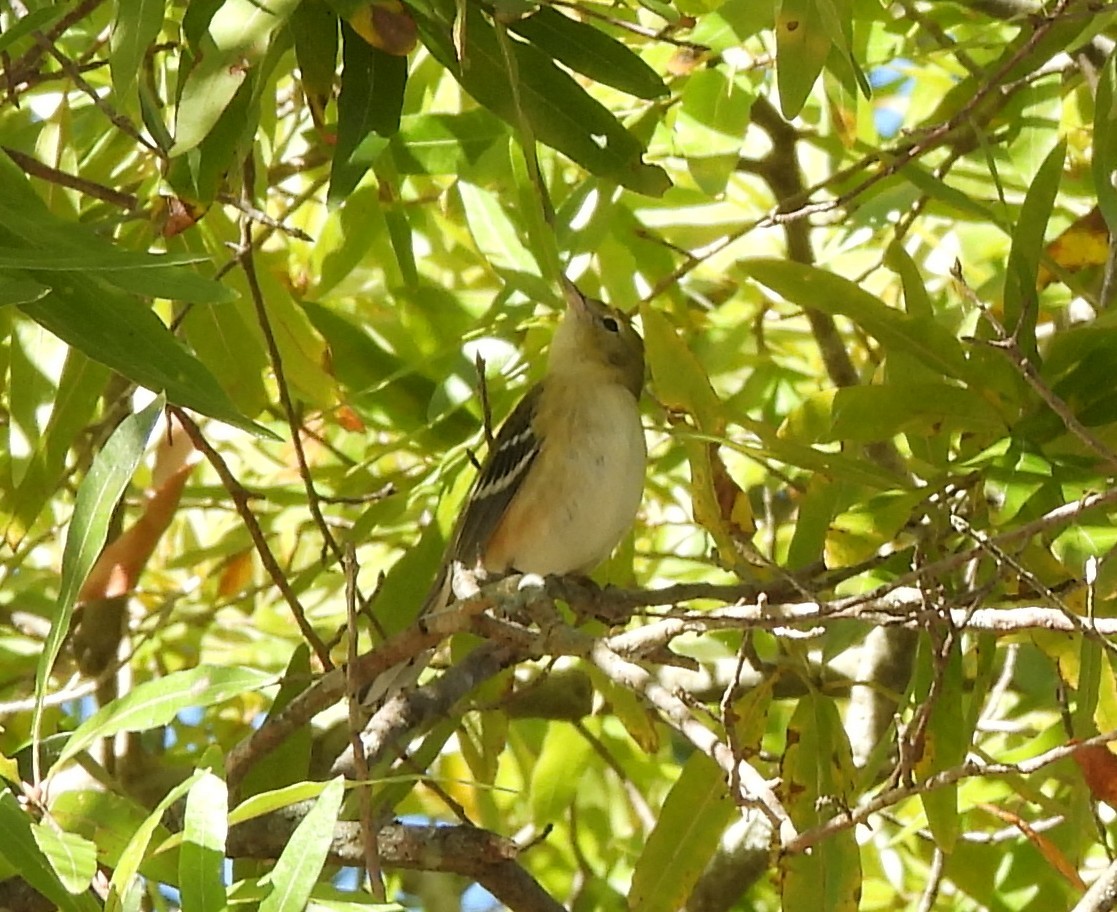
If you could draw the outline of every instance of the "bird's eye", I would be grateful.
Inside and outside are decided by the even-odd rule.
[[[616,319],[610,316],[608,316],[603,319],[602,323],[607,330],[614,333],[619,332],[620,324]]]

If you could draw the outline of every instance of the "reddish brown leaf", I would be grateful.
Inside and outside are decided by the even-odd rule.
[[[1075,868],[1058,847],[1041,834],[1036,831],[1024,820],[1014,813],[990,804],[979,804],[981,809],[1019,829],[1036,847],[1051,866],[1076,888],[1084,892],[1087,887]]]
[[[1093,798],[1105,802],[1117,810],[1117,757],[1104,745],[1080,746],[1072,756],[1079,766]]]

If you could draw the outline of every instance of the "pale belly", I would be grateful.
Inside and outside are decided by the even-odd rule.
[[[558,448],[546,440],[530,475],[549,478],[554,490],[524,490],[517,499],[524,508],[524,516],[545,517],[544,526],[533,534],[509,535],[502,553],[489,555],[488,569],[501,572],[512,569],[541,575],[588,572],[606,559],[633,523],[641,500],[644,484],[646,449],[642,428],[628,392],[618,388],[578,415],[574,426],[579,446]],[[520,517],[508,516],[512,530],[520,524]],[[538,510],[542,498],[550,505],[550,509]]]

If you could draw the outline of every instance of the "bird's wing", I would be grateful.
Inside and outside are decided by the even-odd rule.
[[[469,495],[447,555],[448,561],[456,560],[471,568],[476,565],[499,523],[539,453],[541,442],[532,426],[542,387],[538,383],[523,398],[500,428]]]

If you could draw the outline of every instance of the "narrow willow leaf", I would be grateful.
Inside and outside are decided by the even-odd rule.
[[[2,270],[0,274],[0,307],[13,305],[28,304],[38,301],[50,293],[50,287],[17,272]]]
[[[48,825],[33,823],[31,829],[35,842],[48,860],[64,886],[71,894],[79,894],[88,890],[97,869],[97,846],[91,841],[77,834],[69,832],[60,832]]]
[[[200,305],[191,308],[179,325],[191,348],[202,362],[208,365],[235,406],[245,415],[260,414],[269,403],[266,379],[268,372],[268,359],[258,327],[248,322],[242,310],[235,307]]]
[[[592,749],[588,741],[570,724],[553,721],[548,727],[539,756],[532,770],[529,792],[533,820],[541,827],[564,819],[574,802],[579,786],[578,777],[570,775],[572,770],[582,769],[591,756]]]
[[[241,415],[206,366],[193,356],[148,307],[133,298],[87,276],[77,274],[64,286],[57,286],[46,299],[20,308],[26,315],[71,346],[156,393],[165,393],[169,401],[255,433],[270,436],[270,432]]]
[[[335,79],[339,38],[339,17],[324,3],[302,2],[292,14],[290,26],[294,34],[295,52],[303,89],[308,96],[329,96],[332,92]]]
[[[121,854],[110,881],[108,898],[103,912],[121,912],[124,897],[129,894],[138,871],[146,856],[153,836],[168,808],[183,797],[204,773],[197,772],[171,789],[134,832]]]
[[[1061,178],[1067,146],[1064,139],[1053,149],[1039,169],[1024,200],[1015,230],[1005,278],[1004,305],[1005,329],[1018,343],[1025,355],[1034,357],[1036,353],[1035,331],[1038,312],[1037,278],[1044,245],[1044,237]]]
[[[711,433],[718,433],[724,426],[723,406],[711,384],[706,371],[672,325],[660,311],[646,304],[641,309],[647,357],[657,394],[668,408],[683,410],[693,415],[701,428]]]
[[[800,832],[824,822],[850,800],[856,779],[850,748],[833,699],[812,692],[800,699],[787,728],[787,745],[781,765],[782,791],[785,807]],[[784,909],[810,909],[819,912],[856,912],[859,905],[862,877],[859,848],[852,830],[841,830],[813,846],[811,852],[783,856],[780,860],[780,883]]]
[[[109,59],[114,93],[121,98],[127,94],[142,71],[144,60],[149,48],[155,41],[162,27],[165,10],[164,0],[116,0],[114,17],[110,35],[110,52]]]
[[[516,225],[503,207],[499,195],[462,180],[458,186],[467,221],[475,242],[491,263],[498,268],[536,275],[541,275],[540,267],[520,238]]]
[[[571,76],[534,45],[522,42],[510,43],[519,79],[518,106],[509,87],[509,73],[493,27],[476,6],[466,4],[463,22],[466,41],[464,60],[459,60],[453,37],[457,15],[453,3],[432,0],[412,5],[422,40],[432,55],[455,76],[465,89],[479,102],[517,129],[521,110],[538,140],[560,151],[592,173],[645,195],[660,196],[671,184],[663,169],[643,162],[644,146],[607,108],[590,96]]]
[[[457,174],[465,165],[476,161],[499,139],[508,135],[509,127],[485,108],[476,108],[459,113],[453,114],[426,114],[403,116],[400,131],[391,140],[390,147],[396,169],[401,174]]]
[[[175,143],[170,155],[179,156],[197,147],[209,134],[257,63],[265,56],[274,32],[286,22],[298,4],[298,0],[271,0],[266,5],[252,0],[225,0],[213,15],[201,41],[203,48],[200,61],[187,75],[180,95],[175,124]]]
[[[327,786],[324,782],[310,782],[304,781],[257,794],[245,800],[229,813],[228,821],[230,826],[306,801],[318,798]]]
[[[79,592],[105,544],[110,517],[141,459],[151,432],[164,406],[163,399],[157,398],[143,411],[129,416],[119,425],[95,459],[79,488],[63,551],[61,581],[56,613],[42,652],[36,674],[36,705],[33,729],[38,734],[48,680],[62,645],[69,631],[70,623]]]
[[[907,313],[916,318],[933,315],[933,307],[927,291],[924,279],[917,266],[900,241],[896,240],[889,244],[885,257],[885,264],[900,276],[903,286],[906,309]]]
[[[115,286],[137,294],[198,303],[225,303],[236,299],[235,293],[220,283],[202,276],[187,266],[212,260],[210,256],[195,254],[155,254],[125,250],[95,235],[83,226],[65,223],[40,207],[28,212],[14,203],[5,203],[0,196],[0,222],[13,240],[0,245],[0,268],[18,269],[31,275],[26,277],[49,287],[65,287],[76,278],[67,273],[93,274]],[[0,173],[0,190],[13,189]]]
[[[309,726],[304,726],[286,738],[272,751],[254,763],[242,781],[238,790],[240,797],[250,796],[259,792],[272,791],[286,785],[302,782],[309,774],[314,734]],[[271,720],[278,716],[293,699],[307,688],[312,678],[309,645],[301,642],[295,649],[282,677],[279,691],[269,708],[267,718]]]
[[[7,24],[0,36],[0,51],[6,51],[18,41],[24,38],[30,38],[33,31],[46,29],[67,10],[63,7],[51,4],[30,12]]]
[[[608,85],[639,98],[654,99],[668,94],[668,89],[660,75],[633,51],[595,26],[571,18],[548,6],[543,6],[532,15],[509,23],[509,29],[526,38],[553,58],[596,82]]]
[[[330,847],[344,792],[344,779],[340,776],[330,781],[311,809],[296,828],[271,873],[272,892],[260,904],[260,912],[284,912],[304,909],[321,872]]]
[[[183,825],[183,837],[179,859],[179,885],[183,909],[195,912],[220,912],[226,908],[227,900],[224,882],[224,863],[227,832],[228,790],[225,781],[211,771],[202,771],[187,794]]]
[[[924,779],[944,770],[954,768],[964,761],[972,735],[972,730],[967,729],[962,711],[965,698],[961,650],[955,638],[941,676],[939,688],[924,732],[923,752],[913,768],[917,779]],[[942,788],[920,791],[920,798],[936,843],[946,853],[953,851],[960,829],[957,784],[952,784]]]
[[[775,25],[777,49],[777,81],[782,114],[789,120],[800,112],[823,67],[830,52],[832,44],[813,0],[779,0]]]
[[[338,137],[330,178],[329,201],[335,203],[344,199],[354,190],[375,159],[387,146],[388,138],[398,131],[408,72],[408,61],[406,57],[392,55],[371,46],[346,23],[343,27],[341,90],[338,99]]]
[[[90,893],[75,895],[65,886],[37,843],[32,831],[32,821],[20,807],[18,801],[9,789],[3,787],[0,791],[0,831],[5,835],[0,842],[0,858],[13,868],[30,885],[64,912],[92,912],[98,908]]]
[[[1100,209],[1105,219],[1111,237],[1117,236],[1117,187],[1113,184],[1117,166],[1117,53],[1111,53],[1100,74],[1096,94],[1093,139],[1092,170],[1094,190]]]
[[[655,824],[636,863],[629,898],[630,912],[672,912],[684,906],[692,889],[716,850],[724,829],[736,812],[735,804],[729,797],[722,772],[706,754],[695,752],[687,760],[666,799]]]
[[[790,570],[805,567],[822,558],[831,527],[832,521],[849,495],[845,485],[818,475],[812,475],[805,491],[800,495],[794,532],[789,546],[786,564]]]
[[[790,414],[781,431],[792,439],[811,443],[841,441],[873,442],[890,439],[899,433],[932,434],[964,431],[988,434],[1004,433],[1008,428],[1004,418],[979,392],[946,383],[918,382],[851,387],[823,391],[807,398],[802,405]]]
[[[875,338],[886,348],[906,352],[945,376],[963,380],[977,380],[959,340],[945,328],[930,318],[912,315],[890,307],[855,283],[822,269],[785,260],[769,259],[752,259],[742,264],[748,274],[788,300],[802,307],[817,309],[829,314],[846,316]]]
[[[278,676],[253,669],[202,665],[140,684],[127,694],[109,703],[84,722],[74,731],[55,764],[56,769],[98,740],[125,731],[144,731],[170,722],[182,710],[213,705],[274,684]]]

